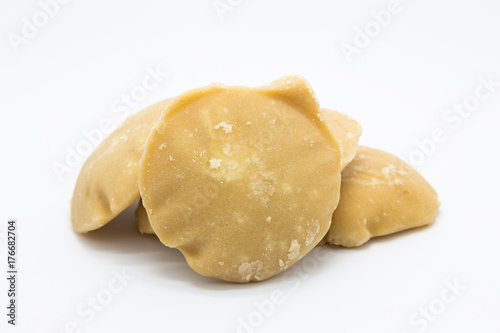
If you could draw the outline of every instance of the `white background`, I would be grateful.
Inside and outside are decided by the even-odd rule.
[[[75,1],[62,5],[44,26],[41,6],[36,0],[0,1],[0,133],[1,155],[0,174],[1,268],[5,272],[7,218],[18,220],[19,243],[18,326],[6,325],[6,279],[0,276],[1,332],[63,332],[75,322],[77,332],[237,332],[241,320],[254,326],[240,327],[241,332],[488,332],[500,332],[499,201],[500,85],[496,87],[465,116],[453,121],[444,119],[452,105],[478,101],[474,96],[481,77],[500,82],[500,1],[401,0],[399,10],[378,33],[372,13],[388,7],[389,1],[308,1],[222,0],[233,8],[219,17],[212,0],[182,1]],[[322,106],[348,113],[363,125],[364,133],[360,143],[385,150],[409,160],[413,155],[414,164],[437,190],[443,203],[435,225],[378,239],[356,249],[322,247],[298,263],[288,276],[278,276],[265,282],[242,285],[226,283],[196,275],[185,263],[181,254],[160,244],[154,237],[141,236],[135,229],[132,208],[101,230],[80,236],[71,229],[69,200],[82,160],[59,180],[52,164],[64,163],[68,152],[86,140],[83,131],[96,130],[104,117],[119,125],[120,120],[112,105],[139,87],[150,68],[170,73],[129,110],[132,114],[153,102],[214,81],[251,86],[264,84],[286,74],[299,74],[310,80]],[[91,298],[109,296],[108,284],[114,282],[113,274],[123,270],[134,278],[93,317],[76,312]],[[357,29],[373,28],[369,41],[348,59],[341,50],[342,43],[354,45]],[[33,15],[39,15],[39,28],[16,49],[10,41],[14,34],[21,36],[25,18],[33,23]],[[255,302],[269,305],[272,290],[281,291],[283,303],[273,305],[273,311],[259,310]],[[429,144],[433,132],[440,128],[446,134],[438,143]],[[467,288],[454,293],[447,289],[450,282]],[[417,312],[430,307],[430,319],[424,319]],[[415,142],[426,142],[426,156]]]

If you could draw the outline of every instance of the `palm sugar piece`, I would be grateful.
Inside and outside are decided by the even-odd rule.
[[[136,222],[137,220],[137,226],[141,234],[154,234],[154,230],[152,228],[147,215],[147,212],[142,202],[142,198],[141,198],[135,212]]]
[[[390,234],[407,229],[427,225],[434,222],[440,205],[437,194],[428,182],[415,170],[405,162],[393,155],[376,149],[360,146],[354,159],[342,172],[341,198],[338,206],[333,215],[331,228],[325,238],[328,243],[350,247],[361,245],[373,237]]]
[[[362,133],[362,127],[357,121],[342,113],[324,108],[320,110],[329,128],[332,133],[340,143],[342,158],[341,169],[343,170],[355,157],[358,145],[359,138]]]
[[[142,234],[154,234],[154,232],[152,228],[148,218],[147,213],[142,203],[142,199],[141,198],[135,212],[135,216],[137,221],[137,225],[139,230]]]
[[[71,203],[71,213],[72,225],[77,232],[83,233],[100,228],[110,221],[139,198],[138,179],[139,162],[144,150],[144,144],[154,124],[160,117],[171,99],[167,99],[157,103],[128,118],[124,123],[104,140],[89,157],[83,165],[76,182]]]
[[[342,155],[341,169],[343,170],[352,160],[355,157],[359,138],[363,132],[361,126],[357,121],[342,113],[322,108],[320,112],[330,131],[339,142]],[[150,224],[144,207],[141,200],[135,212],[138,228],[142,234],[155,234]]]
[[[319,113],[318,103],[307,81],[291,75],[259,88],[233,87],[215,84],[185,93],[172,102],[154,127],[147,141],[145,151],[140,163],[139,180],[141,196],[153,230],[165,246],[179,249],[184,255],[190,267],[200,274],[235,282],[244,282],[264,280],[290,267],[313,248],[324,237],[330,226],[331,216],[339,200],[341,156],[338,142],[331,134]]]

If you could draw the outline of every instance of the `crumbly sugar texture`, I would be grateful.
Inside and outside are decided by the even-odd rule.
[[[362,129],[360,124],[357,121],[342,113],[322,108],[320,111],[320,116],[326,123],[330,131],[338,141],[340,145],[340,150],[342,154],[342,158],[341,169],[343,170],[352,160],[355,157],[358,145],[358,140],[362,133]],[[142,234],[155,234],[150,224],[144,207],[141,200],[135,212],[138,228]],[[222,160],[218,159],[212,159],[210,164],[215,166],[220,164]]]
[[[342,172],[341,198],[338,206],[333,215],[331,227],[324,240],[331,244],[352,247],[362,245],[373,237],[385,235],[408,229],[426,225],[433,223],[440,205],[436,191],[432,187],[419,173],[406,163],[394,155],[376,149],[360,146],[354,159]]]
[[[100,228],[110,221],[139,198],[138,177],[139,162],[144,150],[144,144],[153,126],[171,101],[167,99],[153,105],[128,118],[123,124],[106,138],[95,150],[84,163],[77,179],[71,203],[71,218],[74,229],[78,232],[83,233]]]
[[[139,178],[140,193],[153,231],[166,246],[179,249],[184,255],[190,267],[200,274],[234,282],[244,282],[264,280],[290,267],[320,242],[330,227],[331,217],[340,197],[340,178],[342,157],[339,144],[320,115],[318,102],[309,84],[302,77],[288,76],[259,88],[233,87],[217,84],[187,92],[174,100],[155,125],[146,143],[146,148],[140,163]]]

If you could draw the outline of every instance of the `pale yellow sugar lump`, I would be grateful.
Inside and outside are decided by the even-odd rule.
[[[358,145],[358,141],[362,133],[361,125],[355,120],[340,112],[322,108],[321,111],[322,116],[331,131],[338,141],[340,142],[342,154],[342,169],[344,169],[355,157]]]
[[[139,202],[139,203],[135,212],[135,216],[136,218],[139,231],[143,234],[154,234],[154,232],[147,216],[147,213],[142,203],[142,198]]]
[[[261,281],[281,272],[292,265],[307,253],[324,237],[330,226],[331,216],[339,200],[341,163],[340,144],[319,116],[319,106],[310,86],[303,78],[290,76],[259,88],[233,87],[215,84],[188,92],[175,99],[151,131],[140,165],[139,180],[141,196],[153,231],[166,246],[177,248],[183,253],[189,265],[200,274],[235,282]]]
[[[362,245],[371,238],[388,234],[433,223],[440,205],[436,191],[432,187],[419,173],[406,163],[397,157],[385,152],[371,148],[360,146],[354,159],[342,172],[341,198],[339,204],[332,217],[332,225],[325,239],[328,243],[350,247]]]
[[[359,123],[345,114],[327,109],[322,108],[318,114],[318,117],[327,124],[328,128],[338,141],[340,145],[340,149],[342,153],[342,158],[341,169],[344,169],[352,160],[356,154],[358,140],[362,133],[361,127]],[[154,233],[152,228],[148,225],[147,214],[141,212],[136,214],[138,221],[139,228],[142,233]],[[213,158],[209,160],[210,168],[217,169],[222,165],[222,159]],[[231,146],[229,143],[225,143],[223,147],[223,156],[230,156]],[[280,185],[285,192],[289,192],[294,191],[288,183],[285,182]],[[220,129],[223,123],[227,126],[227,122],[223,122],[214,127],[214,129]],[[136,210],[144,210],[141,203]],[[252,121],[247,121],[245,125],[251,125]],[[266,221],[270,222],[272,217],[267,217]],[[163,144],[159,147],[163,147],[167,144]]]
[[[71,203],[71,218],[74,229],[78,232],[84,233],[101,227],[110,221],[139,198],[138,177],[139,162],[144,150],[144,144],[154,124],[159,118],[171,100],[167,99],[153,105],[128,118],[125,122],[102,142],[88,158],[82,167],[76,182]]]

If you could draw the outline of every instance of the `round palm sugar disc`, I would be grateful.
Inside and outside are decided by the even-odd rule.
[[[181,250],[190,266],[200,274],[237,282],[266,279],[288,268],[316,245],[328,231],[332,214],[339,200],[341,158],[339,146],[319,114],[319,107],[311,88],[306,81],[298,77],[287,77],[260,88],[230,87],[216,84],[189,92],[177,98],[168,108],[154,128],[147,141],[145,152],[141,160],[139,178],[141,195],[153,230],[164,244]]]

